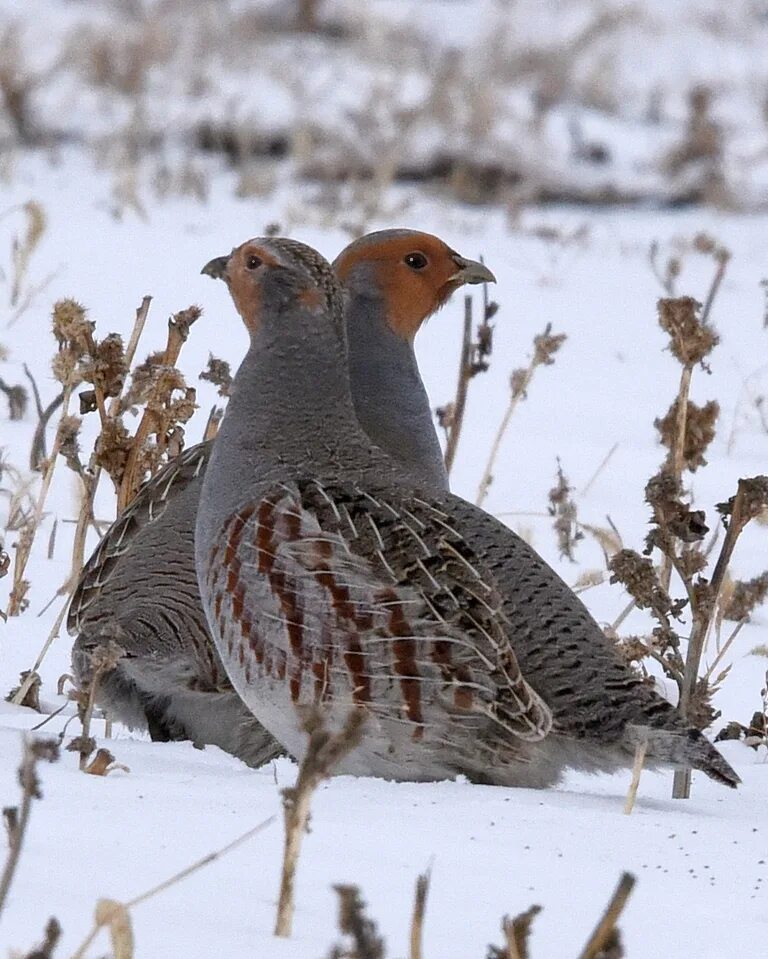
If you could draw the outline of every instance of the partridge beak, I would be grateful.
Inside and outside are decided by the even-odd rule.
[[[215,279],[221,279],[225,278],[227,267],[230,259],[230,255],[217,257],[211,260],[202,268],[201,273]]]
[[[495,275],[482,263],[456,255],[452,258],[459,268],[457,273],[450,278],[459,285],[468,284],[476,284],[488,282],[496,282]]]

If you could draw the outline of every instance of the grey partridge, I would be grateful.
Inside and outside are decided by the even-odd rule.
[[[320,705],[332,724],[340,724],[350,708],[365,709],[368,720],[364,741],[343,763],[339,771],[407,780],[435,779],[462,773],[476,781],[541,787],[556,783],[566,767],[609,768],[626,763],[637,742],[647,741],[650,761],[696,767],[731,787],[740,781],[726,761],[697,730],[689,728],[663,698],[618,668],[602,646],[594,659],[588,646],[601,631],[565,584],[522,540],[490,515],[440,488],[420,486],[404,468],[371,442],[357,423],[349,383],[342,293],[331,268],[316,251],[288,239],[253,239],[215,262],[251,335],[251,347],[235,379],[233,395],[203,482],[196,532],[197,576],[211,631],[231,681],[257,718],[290,753],[300,758],[305,746],[300,719],[307,706]],[[375,243],[370,255],[392,279],[383,301],[388,310],[394,298],[439,307],[454,287],[459,271],[405,239]],[[579,716],[562,728],[552,715],[567,716],[575,703]],[[547,660],[561,657],[572,666],[558,672]],[[528,655],[529,671],[519,669],[518,646]]]

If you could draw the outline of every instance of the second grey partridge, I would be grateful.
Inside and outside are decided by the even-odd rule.
[[[590,660],[591,620],[565,584],[517,535],[481,510],[443,490],[420,488],[398,463],[370,443],[355,417],[347,372],[342,297],[335,275],[319,253],[292,240],[253,239],[215,262],[251,335],[251,347],[237,375],[231,400],[203,483],[196,532],[197,573],[210,628],[231,681],[261,723],[297,758],[306,747],[300,720],[304,708],[318,703],[333,724],[340,724],[350,707],[363,708],[369,718],[363,743],[343,762],[340,771],[406,780],[429,780],[463,773],[474,781],[543,787],[557,782],[566,767],[603,768],[625,764],[639,741],[647,741],[649,761],[698,768],[725,785],[736,786],[739,777],[706,738],[683,722],[671,705],[651,690]],[[435,310],[451,291],[454,275],[434,269],[429,257],[398,241],[392,247],[400,259],[395,294],[415,300],[427,297]],[[519,641],[528,648],[552,643],[574,667],[553,681],[548,698],[538,690],[536,669],[521,671],[516,653]],[[561,730],[552,713],[568,714],[570,703],[578,703],[578,719]]]

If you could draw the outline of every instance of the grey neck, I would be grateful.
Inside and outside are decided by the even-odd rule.
[[[283,327],[263,328],[252,337],[251,346],[236,375],[232,395],[216,441],[203,485],[200,513],[210,533],[246,499],[251,498],[256,489],[303,475],[336,476],[373,467],[378,471],[389,472],[389,458],[374,448],[359,426],[354,411],[347,374],[344,346],[331,327],[310,316],[306,323],[286,322]]]
[[[436,433],[427,393],[420,375],[413,345],[393,332],[386,321],[383,302],[355,292],[351,294],[347,307],[347,328],[349,343],[349,367],[354,406],[359,422],[370,439],[403,465],[419,482],[445,489],[449,489],[442,451]]]

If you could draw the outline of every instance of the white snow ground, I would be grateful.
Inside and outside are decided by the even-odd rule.
[[[729,959],[756,954],[768,934],[767,751],[729,742],[720,747],[745,781],[734,794],[696,774],[690,801],[670,800],[671,774],[645,773],[633,816],[621,813],[630,774],[591,778],[572,774],[558,791],[537,792],[473,786],[463,782],[419,785],[339,778],[319,790],[299,869],[295,937],[287,942],[272,938],[282,839],[280,819],[247,845],[135,909],[136,958],[260,954],[288,959],[325,955],[337,937],[334,883],[358,883],[393,957],[406,954],[415,877],[433,864],[425,932],[425,957],[483,956],[487,942],[501,942],[499,919],[541,903],[531,939],[532,959],[575,957],[625,868],[639,882],[621,921],[628,959],[697,955],[698,959]],[[509,373],[528,361],[532,337],[548,324],[569,336],[553,367],[539,370],[505,440],[486,506],[523,533],[570,583],[605,564],[592,538],[578,544],[576,565],[560,561],[546,506],[558,455],[577,494],[580,520],[604,527],[609,514],[628,546],[640,548],[647,527],[642,488],[662,457],[652,422],[670,406],[680,374],[656,322],[655,301],[663,293],[648,264],[649,243],[659,241],[662,259],[704,229],[734,253],[711,318],[722,335],[708,374],[695,371],[693,399],[718,398],[723,411],[707,467],[693,476],[695,498],[715,526],[714,504],[732,495],[738,477],[768,472],[768,432],[756,400],[768,394],[768,330],[765,325],[768,217],[693,210],[678,213],[554,208],[521,212],[451,206],[420,192],[398,190],[367,229],[395,225],[433,230],[470,257],[482,253],[498,277],[498,314],[491,370],[474,381],[452,486],[472,499],[506,400]],[[100,334],[128,331],[143,294],[154,296],[141,354],[164,343],[167,315],[196,301],[206,310],[182,353],[182,367],[197,388],[201,411],[186,434],[196,441],[216,393],[197,378],[211,351],[236,363],[246,341],[223,286],[198,275],[204,262],[274,223],[332,257],[350,238],[335,224],[346,218],[322,205],[329,193],[293,184],[289,168],[264,173],[265,195],[236,199],[239,177],[195,156],[190,164],[208,186],[207,202],[156,191],[158,159],[123,166],[113,155],[57,149],[49,153],[12,150],[0,158],[0,344],[10,351],[0,374],[9,383],[24,382],[22,363],[30,365],[46,401],[52,397],[50,305],[64,295],[86,304]],[[293,782],[296,768],[286,760],[254,773],[218,750],[157,743],[119,729],[108,746],[131,771],[102,778],[81,775],[73,753],[40,768],[44,798],[35,804],[17,875],[0,926],[0,956],[33,947],[51,914],[65,929],[57,957],[70,957],[89,930],[97,898],[130,899],[280,810],[280,788]],[[726,173],[753,200],[764,194],[764,129],[759,118],[766,77],[764,4],[742,0],[727,7],[705,0],[670,6],[655,0],[644,7],[642,32],[623,25],[573,68],[575,99],[554,108],[541,165],[567,164],[566,122],[573,106],[590,134],[609,142],[622,184],[656,176],[659,156],[680,135],[686,89],[699,80],[714,86],[727,136]],[[586,3],[524,0],[517,4],[375,0],[376,27],[366,41],[373,60],[354,83],[337,84],[341,66],[310,42],[304,108],[334,133],[383,76],[382,112],[419,102],[421,74],[382,70],[374,42],[398,19],[428,37],[434,16],[445,17],[434,43],[467,47],[468,71],[484,63],[489,17],[510,18],[536,42],[577,32]],[[202,65],[204,97],[179,65],[190,67],[190,45],[150,72],[141,121],[147,129],[184,129],[208,111],[281,128],[297,122],[290,75],[279,68],[291,47],[265,38],[274,58],[261,87],[247,84],[251,63]],[[42,611],[68,573],[71,526],[59,522],[53,558],[46,557],[51,525],[77,514],[76,481],[59,465],[29,570],[31,608],[0,628],[0,692],[5,694],[32,663],[61,606]],[[89,87],[67,64],[54,83],[42,82],[33,102],[40,120],[97,138],[133,122],[135,98]],[[25,55],[42,71],[81,20],[122,24],[120,6],[0,0],[6,21],[18,18]],[[762,607],[742,631],[726,660],[733,666],[716,700],[722,719],[746,722],[758,707],[768,660],[749,651],[768,644],[768,609]],[[460,298],[430,322],[417,341],[422,369],[434,406],[453,395],[462,315]],[[22,204],[33,198],[46,210],[47,228],[24,283],[31,302],[19,318],[9,304],[12,238],[24,232]],[[20,732],[41,722],[38,714],[0,702],[0,806],[16,804]],[[468,145],[492,156],[529,128],[528,105],[512,94],[491,137]],[[11,424],[0,395],[0,452],[25,472],[35,416]],[[742,536],[731,566],[735,577],[749,578],[767,567],[766,528],[755,525]],[[61,636],[42,665],[44,711],[64,706],[55,682],[68,669],[69,638]],[[714,269],[710,258],[686,254],[677,290],[704,299]],[[618,587],[604,584],[582,594],[599,621],[612,622],[627,601]],[[613,83],[621,109],[603,114],[585,108],[592,69]],[[402,150],[428,153],[449,132],[412,127]],[[651,129],[641,117],[653,91],[661,85],[667,119]],[[190,160],[169,150],[166,164],[175,185]],[[68,704],[42,731],[58,735],[73,710]],[[157,3],[166,31],[183,6]],[[115,507],[104,485],[97,512],[110,518]],[[648,620],[635,613],[622,630],[642,631]],[[92,959],[110,949],[104,936],[87,954]],[[0,580],[0,609],[6,605],[10,577]],[[615,443],[616,451],[593,482],[592,476]],[[354,4],[331,3],[347,17]],[[85,423],[85,450],[96,424]],[[215,20],[217,4],[199,4]],[[130,206],[136,191],[144,217]],[[0,531],[7,500],[0,496]]]

